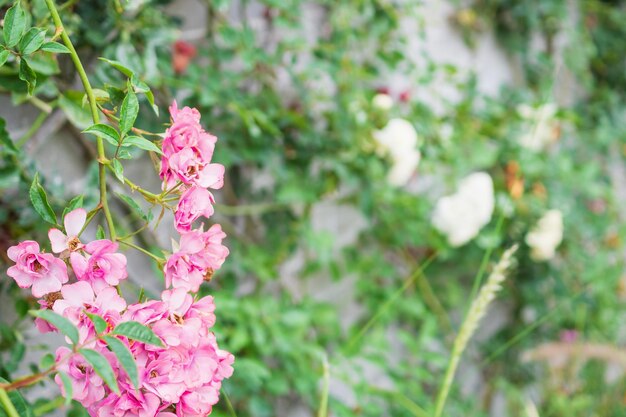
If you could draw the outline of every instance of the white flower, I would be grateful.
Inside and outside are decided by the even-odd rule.
[[[455,247],[460,246],[468,242],[477,235],[484,226],[488,224],[492,216],[495,203],[493,182],[488,173],[478,172],[465,177],[458,185],[458,191],[454,194],[443,197],[438,201],[433,212],[432,221],[433,226],[447,237],[449,244]]]
[[[527,121],[527,131],[519,139],[521,145],[533,151],[539,151],[545,148],[558,138],[558,121],[554,118],[558,109],[555,103],[547,103],[535,108],[525,104],[518,107],[518,113],[523,119]]]
[[[556,249],[562,241],[563,235],[563,217],[561,211],[552,209],[546,212],[531,231],[527,233],[525,240],[528,245],[531,249],[531,258],[536,261],[546,261],[554,257]]]
[[[408,182],[419,163],[421,158],[421,152],[417,149],[418,139],[417,132],[411,123],[404,119],[398,118],[392,118],[383,129],[374,132],[373,136],[377,143],[381,152],[389,154],[392,161],[392,166],[388,174],[387,179],[388,183],[393,186],[403,186]]]
[[[380,94],[375,95],[372,101],[372,105],[376,108],[382,110],[387,111],[391,109],[393,105],[393,100],[391,96],[387,94],[380,93]]]

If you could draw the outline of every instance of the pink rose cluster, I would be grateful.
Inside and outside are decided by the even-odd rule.
[[[67,319],[78,329],[79,339],[77,345],[82,349],[92,349],[104,356],[112,366],[120,391],[116,393],[105,383],[86,359],[74,350],[62,346],[56,350],[56,369],[68,375],[72,388],[72,398],[82,404],[92,417],[206,417],[218,401],[222,380],[232,375],[234,358],[229,352],[219,349],[215,336],[210,330],[216,321],[213,296],[199,298],[196,293],[202,282],[210,280],[215,270],[220,268],[229,252],[222,242],[225,236],[219,225],[212,225],[205,232],[203,224],[192,230],[192,224],[201,217],[210,217],[213,213],[213,196],[207,188],[220,188],[223,182],[224,167],[210,162],[217,138],[202,130],[199,111],[186,107],[179,110],[175,102],[170,109],[172,124],[165,134],[161,172],[165,189],[182,194],[174,214],[176,226],[181,235],[172,255],[166,260],[164,271],[166,287],[159,299],[128,305],[118,292],[118,284],[127,278],[126,257],[118,251],[118,244],[106,239],[83,243],[79,237],[85,224],[87,213],[81,208],[69,212],[64,219],[64,230],[50,229],[49,237],[53,254],[43,252],[37,242],[25,241],[8,249],[8,257],[16,263],[6,271],[21,288],[30,288],[43,309],[51,310]],[[109,335],[121,323],[133,321],[148,327],[162,342],[162,347],[115,335],[131,352],[137,365],[139,386],[135,387],[121,364],[107,346],[104,336]],[[48,322],[38,318],[35,323],[41,332],[58,330]],[[93,316],[99,316],[106,324],[106,330],[97,332]],[[55,379],[65,396],[64,380],[58,374]]]

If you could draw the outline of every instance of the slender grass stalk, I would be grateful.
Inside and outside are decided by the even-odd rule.
[[[65,399],[61,397],[54,398],[55,399],[45,403],[33,409],[33,414],[34,412],[35,417],[39,417],[44,415],[52,411],[56,410],[64,404]]]
[[[96,98],[82,63],[65,29],[55,4],[53,0],[44,0],[49,10],[57,31],[66,47],[69,49],[71,58],[82,82],[89,104],[93,122],[95,124],[99,123],[99,115]],[[111,213],[108,206],[106,184],[106,166],[104,162],[106,157],[102,138],[96,137],[98,157],[99,169],[100,201],[109,230],[111,240],[115,241],[116,237],[115,227]]]
[[[380,306],[374,315],[359,331],[356,335],[352,337],[346,346],[345,351],[350,353],[354,346],[369,330],[388,310],[393,304],[406,290],[410,286],[418,279],[426,268],[433,262],[437,255],[437,253],[432,255],[409,276],[398,290],[384,303]]]
[[[324,354],[323,363],[323,383],[319,409],[316,417],[328,417],[328,400],[329,394],[330,376],[328,358]]]
[[[0,402],[7,413],[9,417],[20,417],[18,413],[5,390],[0,388]]]
[[[452,351],[444,378],[437,396],[435,408],[434,417],[441,417],[449,393],[453,382],[455,373],[463,353],[470,339],[478,327],[478,324],[485,314],[491,302],[501,288],[502,283],[506,277],[506,273],[511,265],[513,255],[517,249],[517,244],[504,252],[504,253],[486,282],[472,303],[464,321],[454,342]]]
[[[221,391],[228,409],[229,413],[231,416],[232,417],[237,417],[237,415],[234,408],[226,391],[223,387]]]

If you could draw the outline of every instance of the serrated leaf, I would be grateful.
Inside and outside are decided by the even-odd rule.
[[[106,331],[106,330],[108,326],[107,322],[101,317],[95,314],[89,313],[87,312],[86,314],[92,322],[96,331],[97,334],[101,334]]]
[[[121,163],[118,159],[113,159],[111,162],[111,167],[116,177],[119,181],[123,183],[124,181],[124,172],[123,167]]]
[[[10,54],[9,50],[5,50],[7,49],[0,51],[0,66],[4,65],[8,59],[8,58]]]
[[[161,150],[155,143],[144,138],[139,136],[129,136],[124,139],[121,146],[126,147],[130,147],[130,146],[139,148],[145,150],[155,152],[161,155],[163,154]]]
[[[79,334],[78,330],[74,324],[64,317],[52,311],[52,310],[43,309],[41,310],[32,310],[29,312],[32,316],[40,318],[46,321],[54,326],[62,333],[69,338],[74,345],[78,343],[79,339]]]
[[[134,211],[138,214],[146,221],[152,221],[152,212],[145,213],[136,201],[132,198],[126,195],[119,193],[115,194],[121,199]]]
[[[22,8],[19,0],[6,12],[4,19],[3,35],[6,46],[11,47],[15,46],[21,38],[26,26],[26,14]]]
[[[135,321],[126,321],[128,322],[123,322],[117,325],[113,331],[113,334],[125,336],[130,339],[139,341],[148,344],[162,347],[163,345],[162,341],[157,337],[151,329]]]
[[[110,336],[104,336],[103,338],[111,350],[116,356],[121,366],[126,372],[134,387],[137,389],[139,388],[139,377],[136,362],[133,355],[125,344],[117,338]]]
[[[34,417],[34,413],[30,406],[18,390],[14,390],[7,392],[9,399],[13,405],[17,412],[20,417]],[[7,417],[3,407],[0,407],[0,417]],[[9,383],[9,381],[1,377],[0,378],[0,383]]]
[[[30,28],[21,38],[19,42],[18,48],[22,54],[27,55],[31,54],[39,50],[44,43],[45,39],[45,30],[37,28]]]
[[[47,52],[58,53],[70,53],[69,49],[63,45],[57,42],[45,42],[41,47],[40,49]]]
[[[122,103],[120,114],[119,127],[122,135],[126,134],[133,127],[138,114],[139,109],[139,105],[137,97],[133,90],[132,86],[129,83],[128,87],[128,91]]]
[[[18,77],[23,81],[27,83],[27,90],[29,95],[33,94],[36,84],[37,79],[36,74],[25,59],[22,57],[20,61]]]
[[[72,199],[64,209],[63,214],[63,218],[65,218],[66,214],[70,212],[75,209],[83,207],[83,199],[84,199],[83,195],[78,195]]]
[[[103,124],[96,124],[89,127],[82,132],[85,133],[90,133],[105,140],[114,146],[118,146],[120,138],[119,134],[113,127]]]
[[[65,404],[66,406],[70,404],[71,404],[73,395],[73,388],[72,383],[70,377],[64,372],[59,370],[58,374],[60,377],[64,388],[65,396]]]
[[[32,183],[30,187],[29,194],[31,202],[36,212],[47,222],[51,224],[56,225],[57,223],[55,214],[48,201],[47,195],[44,189],[39,182],[38,172],[34,178]]]
[[[132,77],[134,73],[134,71],[123,64],[121,62],[100,57],[100,60],[109,64],[119,71],[121,72],[128,77]]]
[[[108,360],[103,355],[96,351],[91,349],[80,349],[79,352],[92,367],[95,371],[109,387],[114,393],[119,394],[120,393],[115,374]]]
[[[106,237],[104,229],[101,225],[98,225],[98,227],[96,233],[96,238],[99,239],[105,239]]]

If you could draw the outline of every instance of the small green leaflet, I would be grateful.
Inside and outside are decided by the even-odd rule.
[[[83,195],[78,195],[72,199],[64,209],[63,214],[63,218],[65,218],[66,214],[78,208],[84,207],[83,206]]]
[[[64,372],[60,371],[59,370],[58,374],[61,378],[64,389],[65,403],[66,406],[70,404],[71,404],[73,395],[73,388],[70,377]]]
[[[26,26],[26,15],[20,4],[19,0],[6,12],[4,19],[3,35],[6,46],[11,47],[15,46],[21,38]]]
[[[96,233],[96,238],[99,239],[105,239],[106,235],[105,234],[104,228],[100,225],[99,224]]]
[[[20,61],[18,77],[23,81],[27,83],[27,90],[29,95],[33,94],[36,84],[37,79],[34,71],[23,56]]]
[[[139,378],[136,361],[128,348],[123,342],[116,338],[111,336],[105,336],[103,337],[110,349],[116,356],[121,365],[126,372],[134,387],[137,389],[139,388]]]
[[[32,310],[29,312],[32,316],[40,318],[48,322],[54,326],[62,333],[70,339],[74,345],[78,343],[79,339],[79,333],[76,327],[69,320],[62,316],[52,311],[52,310],[43,309],[41,310]]]
[[[106,331],[106,330],[108,326],[107,322],[101,317],[97,315],[90,313],[86,312],[87,315],[94,325],[97,334],[101,334]]]
[[[0,51],[0,66],[4,65],[6,62],[10,54],[9,50],[5,50],[7,49]]]
[[[19,42],[19,48],[20,52],[24,55],[28,55],[33,53],[39,50],[44,43],[45,39],[45,30],[37,28],[30,28],[21,38]]]
[[[153,216],[151,211],[145,212],[134,199],[126,195],[119,193],[115,194],[121,199],[135,212],[144,220],[148,222],[152,220]]]
[[[47,42],[42,45],[40,49],[44,51],[55,53],[70,53],[69,49],[63,45],[59,43],[55,42]]]
[[[96,351],[91,349],[80,349],[78,352],[82,355],[89,364],[93,367],[95,371],[109,387],[114,392],[119,395],[120,391],[116,379],[115,374],[109,362],[103,355]]]
[[[116,158],[111,161],[111,167],[116,177],[120,182],[124,183],[124,174],[123,167],[120,161]]]
[[[135,321],[126,321],[128,322],[123,322],[117,325],[113,331],[113,334],[125,336],[130,339],[136,340],[144,343],[162,347],[163,345],[162,341],[157,337],[151,329]]]
[[[163,154],[161,150],[157,145],[150,141],[142,137],[138,136],[129,136],[124,139],[121,146],[126,147],[130,147],[130,146],[139,148],[148,151],[152,151],[161,155]]]
[[[121,72],[128,77],[132,77],[134,73],[134,71],[127,67],[123,64],[118,61],[108,59],[100,57],[100,60],[109,64],[119,71]]]
[[[29,193],[30,199],[33,206],[37,213],[47,222],[51,224],[56,225],[57,223],[56,216],[48,201],[47,195],[44,189],[39,182],[38,172],[34,178],[30,188]]]
[[[118,132],[112,127],[108,125],[102,124],[94,124],[88,128],[83,131],[83,133],[90,133],[105,140],[114,146],[118,146],[120,140],[120,136]]]
[[[137,97],[133,89],[132,85],[128,82],[128,90],[121,107],[120,113],[119,128],[122,135],[124,135],[131,130],[134,124],[138,114],[139,109],[139,105]]]

